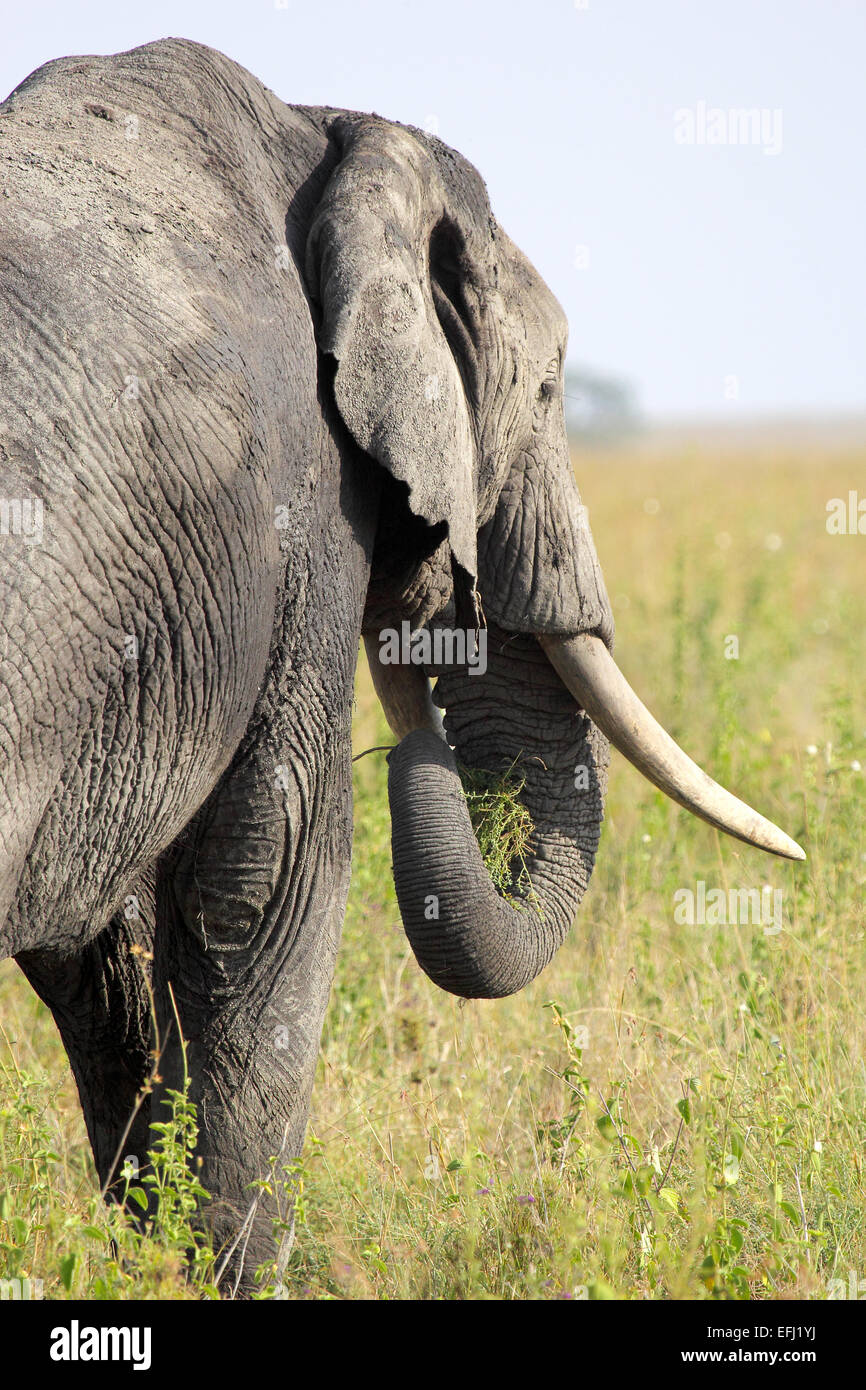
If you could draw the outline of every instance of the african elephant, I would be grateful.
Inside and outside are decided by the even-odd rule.
[[[181,1028],[201,1128],[199,1149],[226,1289],[248,1293],[255,1265],[273,1254],[271,1212],[248,1186],[300,1150],[348,886],[352,833],[350,735],[358,641],[365,636],[377,690],[399,742],[389,761],[395,883],[402,917],[420,966],[443,988],[465,996],[504,996],[534,978],[560,945],[588,882],[599,840],[609,739],[664,791],[713,825],[774,853],[802,859],[799,846],[704,775],[653,720],[613,663],[611,609],[571,467],[561,400],[567,322],[555,298],[495,220],[476,169],[430,134],[367,114],[286,105],[237,64],[197,43],[168,39],[113,56],[66,57],[38,69],[0,106],[0,497],[0,659],[0,941],[53,1012],[74,1069],[100,1179],[109,1190],[123,1152],[144,1153],[163,1090],[134,1111],[150,1065],[155,1013],[162,1089],[182,1082]],[[496,770],[520,760],[534,830],[526,884],[502,898],[487,877],[461,792],[456,763]],[[464,632],[487,640],[486,670],[463,659],[386,664],[379,634],[407,623],[411,632]]]

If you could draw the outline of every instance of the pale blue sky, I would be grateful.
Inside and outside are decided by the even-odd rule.
[[[31,7],[4,0],[0,78],[4,95],[41,62],[69,53],[112,52],[172,34],[211,44],[246,66],[285,100],[359,108],[422,126],[434,119],[439,135],[473,160],[486,178],[497,217],[540,269],[565,307],[571,324],[570,360],[630,378],[648,414],[823,413],[866,409],[866,300],[863,145],[866,132],[866,5],[863,0],[627,0],[556,0],[284,0],[149,0],[141,6],[105,0],[43,0]],[[777,154],[751,144],[680,144],[675,137],[676,112],[712,108],[763,108]]]

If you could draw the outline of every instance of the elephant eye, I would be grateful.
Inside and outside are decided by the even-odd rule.
[[[560,360],[558,356],[549,360],[544,378],[539,387],[536,398],[540,404],[547,405],[559,395],[561,387],[560,382]]]

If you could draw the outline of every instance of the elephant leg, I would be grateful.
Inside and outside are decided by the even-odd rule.
[[[163,1120],[167,1089],[181,1090],[186,1072],[197,1115],[199,1178],[211,1197],[201,1217],[211,1227],[218,1256],[216,1271],[224,1297],[247,1296],[255,1289],[255,1270],[276,1260],[279,1275],[289,1255],[290,1237],[275,1238],[275,1220],[291,1213],[290,1186],[271,1196],[250,1184],[273,1177],[288,1182],[286,1169],[302,1150],[322,1026],[345,909],[351,857],[351,772],[347,734],[323,727],[315,737],[319,747],[311,750],[307,733],[241,750],[232,768],[162,865],[158,884],[154,984],[160,1036],[166,1042],[161,1065],[162,1086],[153,1104]],[[185,1047],[178,1046],[178,1020]]]
[[[116,1198],[122,1185],[119,1176],[125,1159],[134,1159],[143,1168],[149,1143],[150,1102],[146,1084],[152,1069],[152,1005],[149,973],[154,933],[155,874],[143,874],[131,888],[123,907],[95,939],[71,956],[58,950],[28,950],[15,956],[19,967],[54,1017],[76,1081],[99,1180],[105,1194]]]

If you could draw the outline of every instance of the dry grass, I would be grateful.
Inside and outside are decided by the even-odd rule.
[[[866,1274],[863,1224],[866,1123],[864,918],[866,771],[866,705],[863,695],[866,537],[832,537],[825,532],[825,503],[864,483],[864,454],[809,443],[749,457],[586,455],[575,463],[616,614],[620,665],[659,717],[712,772],[802,841],[808,864],[789,866],[720,836],[670,804],[615,755],[597,873],[569,941],[540,980],[513,1000],[462,1004],[438,992],[414,964],[400,925],[390,874],[384,754],[356,763],[356,844],[350,907],[328,1016],[300,1185],[298,1237],[285,1289],[291,1297],[453,1298],[646,1297],[826,1297],[830,1279]],[[0,1136],[15,1213],[31,1212],[27,1231],[0,1223],[0,1247],[22,1242],[20,1264],[62,1297],[61,1260],[79,1250],[71,1291],[90,1296],[109,1258],[82,1223],[101,1220],[74,1089],[51,1022],[11,963],[0,968],[0,1007],[18,1067],[46,1081],[33,1092],[10,1070],[0,1095]],[[784,892],[784,927],[677,925],[672,895],[701,881],[727,889],[773,885]],[[356,750],[391,741],[363,667],[357,689]],[[29,1125],[54,1155],[8,1176],[9,1155]],[[125,1296],[169,1289],[162,1267],[128,1275]],[[726,637],[739,638],[739,659],[725,660]],[[22,1120],[24,1093],[38,1097]]]

